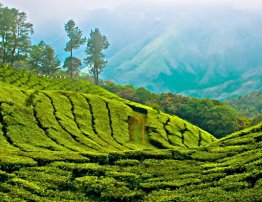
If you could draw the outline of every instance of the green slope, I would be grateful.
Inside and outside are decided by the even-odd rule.
[[[234,99],[230,99],[226,101],[226,102],[237,110],[241,115],[251,118],[253,118],[257,116],[262,114],[262,89],[258,90],[258,91],[244,95]]]
[[[0,96],[2,124],[4,128],[4,136],[8,139],[11,144],[22,150],[31,150],[36,151],[44,149],[58,151],[64,150],[80,152],[89,151],[96,151],[100,152],[148,149],[157,148],[168,148],[170,149],[178,147],[185,148],[203,145],[216,139],[206,132],[195,126],[177,117],[157,112],[151,108],[122,99],[102,89],[87,82],[70,79],[46,78],[20,71],[7,67],[0,68],[1,88]]]
[[[159,113],[151,108],[122,99],[106,91],[87,82],[70,79],[40,77],[36,75],[3,66],[0,70],[0,195],[0,201],[120,201],[218,201],[224,200],[239,201],[243,197],[249,201],[262,201],[260,194],[262,185],[261,179],[261,153],[262,125],[234,134],[218,141],[211,135],[197,127],[175,116]]]
[[[175,150],[154,150],[105,153],[101,154],[88,152],[79,154],[75,152],[62,152],[9,151],[1,151],[0,164],[0,197],[2,201],[99,201],[209,201],[261,201],[262,181],[261,161],[262,157],[262,124],[255,127],[239,132],[199,149]]]

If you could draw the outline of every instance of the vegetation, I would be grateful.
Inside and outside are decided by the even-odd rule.
[[[87,41],[87,46],[86,51],[87,57],[85,60],[86,64],[90,66],[89,67],[90,71],[94,78],[96,84],[98,85],[99,81],[99,75],[102,71],[104,67],[107,62],[104,58],[105,57],[103,53],[102,52],[103,50],[108,48],[109,44],[109,43],[104,35],[103,36],[97,27],[94,31],[92,30],[91,29],[90,37]]]
[[[0,181],[0,197],[3,202],[25,201],[193,201],[249,201],[261,201],[262,181],[261,161],[262,123],[251,128],[240,131],[219,140],[197,127],[175,116],[170,116],[146,106],[122,99],[90,83],[73,79],[48,78],[4,66],[0,68]]]
[[[227,103],[237,109],[240,114],[249,118],[253,118],[261,116],[262,112],[262,89],[252,93],[245,95],[241,96],[237,98],[228,100]]]
[[[47,44],[43,41],[39,41],[41,42],[37,45],[32,46],[31,50],[30,51],[28,60],[31,63],[32,69],[34,72],[43,74],[48,75],[53,75],[58,69],[60,65],[60,63],[59,59],[55,56],[55,52],[51,46]]]
[[[36,45],[32,45],[31,42],[30,35],[33,34],[33,25],[29,22],[27,22],[27,14],[14,8],[3,7],[0,3],[0,64],[7,64],[20,69],[26,69],[26,70],[47,75],[65,75],[60,66],[60,62],[57,57],[53,48],[45,42],[41,41]],[[86,52],[87,56],[84,61],[89,66],[91,74],[94,76],[95,83],[98,84],[98,77],[107,61],[104,58],[103,50],[108,48],[109,44],[105,36],[101,34],[101,33],[97,27],[95,30],[91,30],[90,37],[87,42]],[[83,35],[82,31],[76,25],[72,19],[65,24],[65,30],[69,40],[66,44],[65,51],[71,54],[64,60],[63,67],[71,78],[77,77],[82,66],[82,61],[73,54],[75,50],[81,47],[86,41],[86,39]]]
[[[81,30],[78,28],[73,20],[69,20],[65,25],[65,30],[69,39],[68,43],[66,45],[65,51],[69,52],[70,54],[70,55],[66,60],[64,64],[64,66],[70,74],[71,78],[73,77],[74,73],[79,71],[79,69],[81,66],[82,65],[81,60],[75,57],[73,57],[73,50],[78,48],[85,43],[86,39],[81,35],[83,35]]]
[[[146,89],[141,87],[137,89],[130,85],[123,86],[117,85],[110,81],[106,81],[100,86],[118,95],[123,98],[136,102],[142,103],[152,107],[158,110],[162,110],[166,113],[176,115],[200,127],[209,132],[215,136],[219,138],[245,127],[248,125],[249,120],[242,117],[238,115],[236,110],[224,103],[216,100],[191,98],[180,95],[169,93],[156,94],[152,93]]]
[[[149,201],[243,201],[262,201],[262,172],[261,168],[262,152],[262,123],[227,136],[218,140],[206,131],[176,116],[163,113],[160,106],[165,106],[164,111],[172,110],[200,125],[204,122],[209,131],[216,129],[216,135],[223,135],[225,131],[236,130],[238,126],[237,117],[233,109],[217,101],[192,99],[170,94],[155,95],[142,88],[136,90],[137,97],[150,106],[146,106],[120,97],[86,81],[54,74],[55,68],[58,64],[53,49],[43,41],[32,47],[30,58],[22,61],[21,65],[25,66],[30,62],[35,68],[37,74],[21,69],[16,69],[6,65],[0,65],[0,198],[2,202],[27,201],[65,201]],[[66,26],[70,40],[66,48],[70,53],[70,57],[66,61],[66,68],[76,67],[80,61],[72,55],[74,49],[82,43],[72,43],[83,40],[80,30],[75,25],[73,21],[69,22]],[[1,36],[1,60],[11,64],[21,56],[18,47],[14,50],[17,57],[6,57],[5,44],[5,39]],[[0,7],[0,12],[13,13],[23,16],[19,11]],[[97,67],[102,68],[105,62],[100,52]],[[69,70],[72,77],[77,68]],[[130,96],[129,91],[124,91],[125,95]],[[71,38],[75,33],[79,38]],[[26,30],[24,34],[29,37]],[[0,29],[4,28],[0,23]]]
[[[177,117],[161,113],[151,108],[122,99],[90,83],[75,79],[49,78],[21,71],[6,66],[0,67],[0,75],[3,82],[2,87],[3,94],[1,96],[4,103],[8,99],[8,104],[17,106],[16,114],[21,114],[23,110],[27,111],[28,123],[26,124],[24,119],[22,123],[16,123],[17,130],[25,124],[31,125],[33,118],[37,121],[36,123],[45,133],[49,137],[60,145],[68,145],[68,149],[75,150],[75,146],[80,150],[89,145],[91,152],[105,146],[117,151],[121,150],[138,149],[140,144],[142,148],[173,148],[177,146],[184,148],[198,146],[206,144],[214,139],[210,134]],[[11,88],[5,87],[6,83],[24,89],[15,91]],[[15,92],[17,101],[13,100],[11,95]],[[14,121],[22,119],[14,114]],[[62,136],[68,136],[69,140],[65,141]],[[30,136],[31,132],[29,129],[26,136]],[[88,128],[86,121],[89,120]],[[11,99],[7,98],[9,93]],[[143,138],[143,142],[138,140]],[[77,143],[73,146],[73,142]],[[82,111],[85,110],[87,114]],[[13,118],[10,119],[12,123]],[[174,127],[175,124],[179,126]],[[8,117],[8,111],[6,116]]]
[[[33,25],[27,21],[27,17],[26,13],[20,11],[14,8],[11,9],[7,7],[3,7],[0,3],[0,62],[8,64],[13,65],[15,61],[23,60],[28,52],[30,47],[31,43],[29,36],[33,33]]]

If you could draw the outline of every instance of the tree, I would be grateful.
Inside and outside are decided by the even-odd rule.
[[[68,73],[70,74],[71,78],[73,78],[74,74],[75,73],[79,72],[79,66],[80,68],[82,64],[80,59],[79,59],[75,57],[70,57],[66,58],[64,65],[64,68],[66,68]]]
[[[65,25],[65,30],[69,39],[68,43],[66,45],[65,51],[69,52],[70,53],[70,57],[66,59],[64,66],[66,66],[71,73],[70,74],[71,77],[73,77],[73,71],[76,70],[76,64],[79,64],[79,59],[75,57],[73,59],[73,50],[76,49],[77,49],[86,42],[86,39],[81,35],[83,35],[81,30],[78,28],[73,20],[69,20]],[[79,68],[81,65],[77,67]],[[81,64],[81,61],[80,62]]]
[[[9,9],[8,7],[4,7],[0,6],[0,59],[2,63],[6,63],[12,65],[16,61],[26,58],[28,52],[31,45],[30,36],[33,32],[33,26],[31,23],[27,22],[27,18],[26,13],[20,11],[14,8]]]
[[[218,138],[222,137],[238,130],[240,127],[238,123],[239,118],[236,111],[234,109],[227,105],[218,101],[206,99],[202,99],[190,98],[188,101],[180,105],[176,114],[180,117],[204,129],[212,134]]]
[[[57,70],[60,65],[60,62],[56,55],[54,50],[51,46],[47,44],[43,41],[39,41],[41,42],[37,45],[32,46],[31,50],[30,51],[29,60],[32,65],[33,68],[36,72],[37,73],[41,72],[45,74],[52,74]]]
[[[90,72],[93,76],[95,80],[95,84],[97,84],[98,86],[99,80],[99,75],[102,71],[104,67],[107,62],[104,58],[105,56],[102,52],[103,50],[108,48],[109,47],[109,43],[104,35],[103,36],[97,27],[94,31],[92,29],[90,35],[90,36],[87,41],[87,43],[86,52],[87,56],[84,61],[89,67]]]

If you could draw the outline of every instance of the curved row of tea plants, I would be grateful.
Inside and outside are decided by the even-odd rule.
[[[261,159],[262,124],[239,132],[217,141],[214,137],[197,127],[177,117],[164,114],[145,106],[124,100],[106,91],[87,82],[58,78],[48,78],[13,69],[9,67],[1,67],[0,72],[0,196],[1,201],[102,201],[243,201],[261,201]]]
[[[41,157],[38,152],[29,152],[21,151],[15,154],[9,151],[1,158],[0,181],[0,198],[4,201],[251,201],[261,201],[262,181],[262,151],[262,124],[255,127],[242,131],[198,149],[174,150],[135,151],[117,152],[100,154],[91,152],[81,153],[81,157],[76,155],[76,152],[43,152]]]
[[[82,81],[69,79],[55,78],[48,78],[17,70],[10,67],[2,67],[0,70],[0,80],[2,80],[0,92],[1,113],[4,137],[11,146],[23,150],[31,150],[35,151],[44,149],[55,151],[97,151],[101,152],[110,151],[134,150],[158,148],[167,148],[171,149],[178,146],[186,148],[204,145],[216,139],[206,132],[191,124],[177,117],[157,112],[151,108],[122,99],[92,84]],[[68,91],[79,85],[84,93]],[[35,89],[35,83],[44,90]]]

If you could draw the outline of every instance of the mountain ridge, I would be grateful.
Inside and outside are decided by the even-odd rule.
[[[205,97],[222,99],[242,95],[244,91],[248,90],[248,92],[254,91],[260,88],[262,84],[259,82],[250,89],[245,88],[245,83],[241,83],[240,79],[247,76],[248,72],[261,72],[262,59],[259,55],[262,45],[259,41],[259,37],[262,32],[260,27],[261,23],[261,17],[253,15],[250,13],[246,14],[239,12],[234,12],[230,14],[226,13],[218,15],[214,14],[210,15],[210,20],[201,15],[187,14],[178,16],[179,20],[170,24],[165,28],[162,29],[160,34],[146,40],[144,36],[138,40],[123,49],[123,52],[119,51],[115,56],[111,57],[103,75],[104,79],[112,80],[118,83],[145,87],[154,92],[166,92],[181,93],[188,96],[194,96],[199,97],[203,90]],[[192,24],[196,17],[203,26]],[[226,95],[219,97],[216,93],[217,89]],[[252,82],[255,78],[249,77],[248,81]],[[239,83],[242,89],[238,92]],[[230,85],[226,88],[222,85]],[[256,28],[256,32],[251,31]],[[235,83],[234,84],[234,80],[239,80]]]

